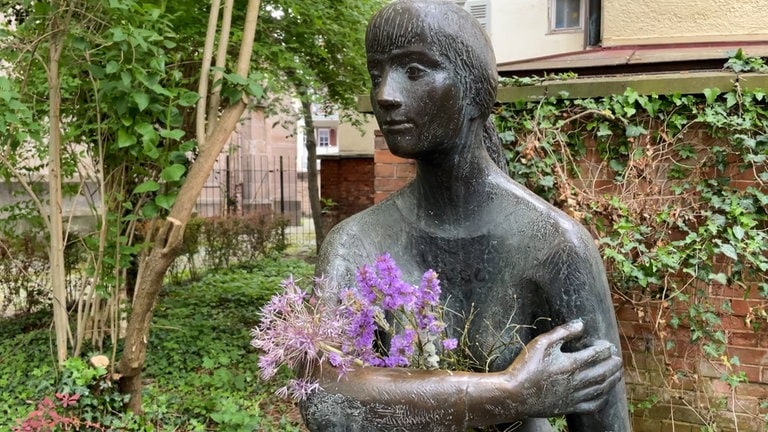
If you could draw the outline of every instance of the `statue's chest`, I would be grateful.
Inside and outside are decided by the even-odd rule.
[[[489,367],[494,370],[505,368],[514,358],[533,333],[532,325],[535,317],[535,289],[527,281],[525,263],[518,259],[518,255],[510,252],[510,244],[489,236],[455,239],[413,236],[407,250],[412,258],[403,260],[416,266],[408,272],[417,274],[431,268],[438,273],[442,289],[441,300],[446,308],[445,319],[450,335],[465,341],[472,357],[481,368]]]

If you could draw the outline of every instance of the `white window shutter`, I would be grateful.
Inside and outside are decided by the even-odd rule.
[[[490,34],[490,0],[467,0],[464,5],[464,9],[468,11],[472,16],[476,18],[486,32]]]

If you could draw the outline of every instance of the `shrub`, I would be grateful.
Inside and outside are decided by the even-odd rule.
[[[0,239],[0,316],[7,314],[20,313],[30,313],[41,308],[51,300],[47,289],[48,261],[46,253],[47,248],[42,239],[30,233],[23,233],[18,235],[9,235]]]

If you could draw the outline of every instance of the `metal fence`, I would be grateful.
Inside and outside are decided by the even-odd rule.
[[[219,158],[200,195],[196,204],[196,214],[201,217],[244,215],[255,213],[272,213],[283,217],[289,222],[286,231],[288,243],[303,245],[314,245],[314,225],[312,221],[307,188],[307,173],[298,171],[294,160],[281,156],[272,157],[249,155],[227,155]]]

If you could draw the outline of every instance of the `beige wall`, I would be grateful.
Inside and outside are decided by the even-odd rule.
[[[584,45],[584,35],[582,31],[563,33],[548,33],[549,25],[549,0],[491,0],[490,8],[491,14],[490,33],[498,63],[538,57],[582,50]]]
[[[692,42],[768,40],[768,2],[763,0],[603,0],[603,46]]]
[[[344,154],[362,154],[373,155],[374,151],[373,143],[374,137],[374,132],[378,127],[375,119],[373,115],[366,115],[364,124],[362,126],[362,132],[357,128],[348,123],[340,123],[338,127],[338,133],[339,153]]]

